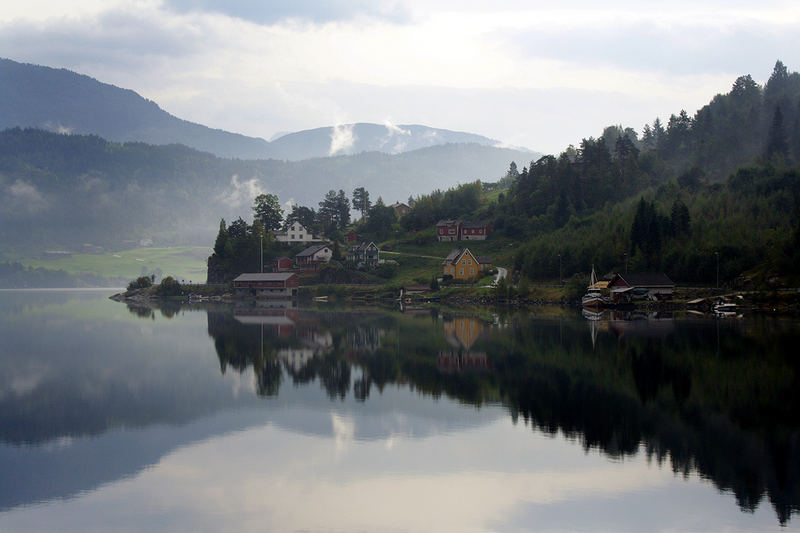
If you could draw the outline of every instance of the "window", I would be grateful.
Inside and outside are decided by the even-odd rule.
[[[467,262],[468,265],[472,265],[472,259],[468,259]]]
[[[464,268],[460,269],[460,275],[463,276],[464,276],[464,269],[462,269]]]
[[[295,235],[293,234],[290,235],[291,240],[294,240],[295,239]]]
[[[471,276],[474,275],[474,269],[472,268],[470,268],[469,272]]]

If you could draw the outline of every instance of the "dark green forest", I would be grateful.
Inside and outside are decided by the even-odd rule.
[[[473,183],[417,197],[414,209],[401,221],[407,230],[421,230],[444,218],[476,218],[490,220],[497,234],[524,243],[513,256],[513,269],[530,280],[557,279],[560,265],[566,275],[587,273],[594,264],[598,271],[664,271],[677,281],[715,283],[718,269],[722,283],[744,282],[743,274],[767,284],[796,283],[800,272],[800,228],[798,212],[800,188],[800,74],[788,71],[779,60],[768,82],[762,88],[748,75],[737,78],[728,94],[719,95],[692,116],[682,110],[663,125],[658,118],[643,127],[641,135],[631,128],[608,126],[599,138],[584,138],[577,148],[571,146],[558,156],[547,155],[520,169],[514,162],[498,184]]]

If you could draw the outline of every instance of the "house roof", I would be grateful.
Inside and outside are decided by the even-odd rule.
[[[362,242],[358,244],[354,245],[350,247],[350,251],[353,251],[366,250],[372,246],[376,248],[377,250],[377,245],[375,245],[373,241],[368,241],[370,242]]]
[[[622,280],[625,284],[631,287],[674,287],[675,283],[664,273],[632,273],[628,274],[617,274],[615,280],[618,279]]]
[[[484,221],[480,221],[478,222],[463,222],[462,224],[462,228],[467,229],[479,229],[488,226],[488,222]]]
[[[246,282],[251,281],[259,282],[268,281],[285,281],[297,274],[291,273],[243,273],[234,279],[233,281],[242,281]]]
[[[476,257],[477,262],[480,264],[492,264],[492,260],[490,257],[486,256],[479,256],[481,257]]]
[[[475,257],[473,253],[467,248],[455,248],[445,259],[442,264],[442,265],[452,264],[460,260],[463,255],[467,253],[474,257]],[[481,258],[476,258],[476,261],[480,264],[485,264],[479,259]],[[487,262],[491,263],[490,258]],[[488,259],[487,257],[483,259]]]
[[[437,222],[436,226],[448,226],[461,224],[461,221],[457,220],[447,219],[449,220],[441,220]]]
[[[447,264],[451,263],[455,261],[459,258],[461,254],[464,249],[460,248],[454,248],[450,253],[445,259],[443,263],[443,264]]]
[[[315,245],[305,249],[297,254],[296,253],[296,257],[301,257],[312,256],[321,250],[327,247],[327,245],[323,244],[321,245]]]

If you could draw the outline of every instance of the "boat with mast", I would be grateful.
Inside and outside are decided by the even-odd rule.
[[[590,283],[587,289],[587,293],[582,298],[582,306],[585,308],[602,308],[611,302],[607,295],[608,287],[608,281],[598,281],[596,275],[594,266],[593,264],[590,279]]]

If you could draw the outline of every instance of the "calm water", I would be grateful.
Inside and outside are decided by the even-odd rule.
[[[726,319],[616,316],[592,322],[569,310],[543,309],[529,315],[473,312],[250,308],[130,310],[98,291],[0,292],[0,532],[19,531],[458,531],[788,531],[800,529],[800,370],[798,322],[771,318]]]

